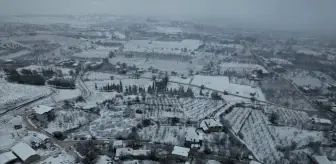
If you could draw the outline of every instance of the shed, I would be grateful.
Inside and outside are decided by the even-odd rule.
[[[218,132],[222,130],[223,126],[223,125],[213,118],[209,119],[202,120],[201,124],[200,122],[200,126],[204,132]]]
[[[3,164],[8,164],[12,162],[18,158],[11,152],[6,152],[1,154],[0,155],[0,163]]]
[[[316,164],[334,164],[325,156],[321,156],[313,155],[313,160],[315,163]]]
[[[177,158],[178,159],[187,161],[186,160],[188,159],[190,150],[189,148],[182,147],[178,146],[174,146],[172,153],[171,153],[173,157]]]
[[[113,148],[115,148],[115,149],[124,147],[124,145],[123,140],[115,140],[113,143]]]
[[[12,152],[25,163],[30,163],[36,161],[40,159],[40,157],[35,150],[30,147],[30,146],[22,142],[17,144],[11,148]]]

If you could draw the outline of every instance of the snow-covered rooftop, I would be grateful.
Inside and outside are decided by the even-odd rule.
[[[186,135],[185,138],[186,136],[186,141],[195,142],[195,143],[200,142],[200,141],[202,138],[198,132],[197,133],[195,128],[188,128],[187,133],[186,131]]]
[[[217,121],[213,118],[209,119],[202,120],[202,121],[200,125],[201,128],[206,131],[206,129],[207,131],[209,127],[221,127],[222,125]]]
[[[172,154],[181,156],[188,157],[188,156],[190,149],[188,148],[178,146],[174,146],[174,150],[173,148]]]
[[[121,140],[117,140],[113,142],[113,147],[123,146],[123,141]]]
[[[7,152],[0,154],[0,163],[2,164],[7,163],[16,159],[17,157],[11,152]]]
[[[312,118],[312,121],[315,123],[326,124],[330,124],[331,126],[332,122],[328,119],[320,118],[314,118],[316,117]]]
[[[317,164],[334,164],[325,156],[318,156],[314,155],[313,158],[316,163]]]
[[[16,125],[22,125],[22,122],[21,117],[15,117],[11,120],[11,124],[15,126]]]
[[[43,105],[39,105],[34,107],[33,106],[33,110],[38,114],[43,114],[52,110],[54,108],[47,106]]]
[[[18,157],[24,161],[28,159],[30,157],[34,155],[37,155],[37,152],[28,145],[25,143],[21,143],[23,142],[19,143],[12,147],[11,149]]]

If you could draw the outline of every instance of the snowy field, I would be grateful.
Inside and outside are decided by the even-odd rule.
[[[311,122],[311,119],[306,112],[300,111],[291,110],[277,107],[275,106],[265,106],[263,109],[264,113],[268,114],[277,113],[279,116],[278,124],[283,125],[290,126],[294,126],[300,128],[301,128],[306,124],[309,122]]]
[[[114,31],[116,32],[113,32],[113,36],[114,36],[119,39],[126,39],[126,38],[125,34],[122,33],[118,31]]]
[[[289,79],[298,86],[304,87],[305,86],[313,88],[318,88],[322,87],[322,83],[320,79],[316,77],[316,75],[312,72],[311,72],[304,70],[298,69],[294,69],[296,70],[289,71],[288,70],[284,76],[288,79]]]
[[[265,98],[263,94],[259,88],[254,88],[250,86],[245,85],[233,84],[229,82],[229,78],[225,76],[208,76],[196,75],[193,80],[191,84],[194,85],[199,86],[204,85],[206,89],[207,88],[208,88],[220,91],[226,91],[230,93],[246,97],[251,97],[250,93],[256,93],[255,98],[259,100],[265,100]]]
[[[31,52],[28,50],[24,50],[14,53],[3,56],[0,56],[0,59],[5,60],[16,58],[21,56],[29,54]]]
[[[172,34],[177,34],[182,33],[182,29],[177,27],[161,26],[158,26],[154,27],[154,29],[151,29],[147,31],[150,32],[155,32],[159,33]]]
[[[268,72],[265,68],[260,65],[256,64],[252,64],[238,63],[229,62],[225,62],[220,64],[221,72],[230,71],[243,71],[250,72],[254,70],[260,70],[260,69],[264,72]]]
[[[49,88],[45,87],[40,87],[28,85],[15,84],[4,82],[0,84],[0,108],[3,109],[10,108],[23,103],[34,99],[42,96],[47,95],[51,92]]]
[[[184,62],[182,62],[178,60],[174,61],[175,60],[168,60],[152,59],[150,58],[147,62],[146,58],[135,58],[137,57],[131,58],[127,58],[123,56],[117,56],[109,60],[111,62],[109,63],[115,64],[118,62],[122,63],[126,63],[127,65],[131,65],[135,64],[137,68],[140,68],[147,69],[150,67],[152,67],[160,70],[169,72],[174,71],[179,73],[186,74],[191,70],[197,71],[202,69],[202,66],[200,65],[192,64]]]
[[[93,81],[98,80],[96,81],[103,80],[110,80],[112,75],[114,78],[115,79],[124,79],[129,77],[121,75],[109,73],[97,72],[89,71],[91,72],[86,72],[83,77],[84,80],[95,80]]]
[[[63,132],[80,126],[85,124],[88,123],[89,120],[92,119],[92,116],[87,113],[84,112],[76,109],[68,109],[64,110],[58,111],[55,112],[56,116],[55,120],[51,122],[50,121],[45,129],[47,132],[51,133],[55,131],[59,131]]]
[[[38,162],[38,164],[74,164],[75,162],[75,158],[71,156],[65,152],[61,152],[60,154],[53,156],[50,157],[42,161]]]
[[[108,47],[98,46],[97,48],[88,50],[83,52],[74,54],[73,56],[77,57],[90,58],[105,58],[109,57],[109,52],[114,52],[119,50],[119,47]]]
[[[208,116],[214,115],[219,109],[225,105],[225,102],[216,100],[206,99],[180,99],[181,105],[184,110],[185,115],[192,120],[199,120],[203,119]]]
[[[42,71],[42,69],[51,69],[56,72],[59,71],[61,71],[64,77],[65,76],[70,76],[69,71],[70,73],[70,69],[71,70],[75,72],[75,70],[73,69],[61,67],[50,66],[34,65],[30,65],[30,66],[19,68],[16,70],[19,71],[23,69],[26,69],[35,70],[39,72],[40,71]]]
[[[235,107],[230,113],[225,115],[224,118],[229,121],[230,124],[234,132],[237,133],[239,132],[246,119],[247,119],[252,110],[253,109],[247,108],[241,108]]]
[[[139,136],[144,140],[149,140],[154,142],[170,144],[174,145],[178,145],[182,146],[184,143],[185,139],[185,135],[189,127],[179,126],[161,126],[153,125],[155,126],[145,127],[138,132]]]
[[[191,55],[191,51],[192,52],[198,48],[202,43],[200,40],[183,40],[179,42],[177,41],[166,41],[168,42],[161,41],[141,40],[132,40],[130,41],[124,45],[124,52],[142,52],[155,53],[170,54],[187,55]],[[184,52],[183,49],[187,49]]]
[[[279,58],[270,58],[269,61],[273,62],[280,65],[293,65],[293,63],[287,60]]]

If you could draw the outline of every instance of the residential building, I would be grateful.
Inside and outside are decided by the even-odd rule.
[[[26,164],[28,164],[36,161],[40,159],[40,157],[35,150],[30,147],[30,146],[26,144],[21,142],[12,147],[11,149],[14,155],[15,155]]]
[[[324,125],[332,125],[332,123],[329,119],[319,118],[314,117],[311,119],[313,124]]]
[[[188,148],[178,146],[174,146],[172,153],[171,152],[172,157],[180,160],[187,161],[189,156],[190,149]]]
[[[199,147],[196,145],[202,145],[202,137],[196,130],[196,128],[188,128],[186,133],[185,136],[185,146],[187,147],[191,147],[192,144],[194,148],[195,148]]]
[[[16,117],[11,120],[11,125],[12,125],[14,129],[21,129],[22,127],[22,121],[21,117]]]
[[[201,121],[200,126],[200,127],[203,131],[207,133],[212,132],[218,132],[222,131],[223,127],[223,125],[213,118],[209,118],[211,119],[206,119]]]
[[[118,160],[123,157],[130,156],[146,156],[150,154],[150,150],[144,150],[138,149],[140,150],[134,150],[131,148],[117,148],[116,151],[115,158],[113,159]]]
[[[43,105],[39,105],[34,107],[33,106],[34,113],[36,117],[36,119],[42,122],[44,122],[48,121],[49,116],[53,115],[54,114],[53,112],[53,108],[48,106]]]
[[[123,142],[123,140],[115,140],[113,143],[113,147],[114,149],[123,148],[125,146]]]
[[[3,164],[9,164],[14,162],[18,159],[17,158],[12,152],[6,152],[1,154],[0,155],[0,163]]]

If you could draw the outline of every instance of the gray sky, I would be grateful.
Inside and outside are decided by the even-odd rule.
[[[285,28],[290,29],[314,29],[336,31],[336,10],[333,9],[336,5],[336,0],[0,0],[0,15],[23,14],[108,14],[123,15],[146,16],[151,16],[167,18],[194,19],[202,19],[221,20],[220,23],[231,22],[242,25]]]

